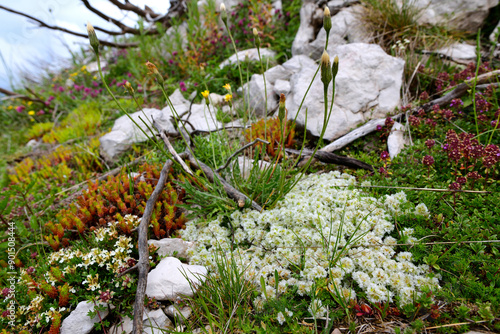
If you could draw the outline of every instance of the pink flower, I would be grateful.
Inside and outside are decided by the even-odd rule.
[[[16,107],[15,109],[18,113],[22,113],[26,108],[26,107],[21,105],[21,106]]]

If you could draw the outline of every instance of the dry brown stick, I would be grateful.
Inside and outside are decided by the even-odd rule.
[[[471,321],[459,323],[455,323],[442,325],[430,327],[425,327],[425,330],[437,329],[442,328],[460,326],[464,325],[477,324],[487,322],[489,321],[487,320],[483,320],[479,321]]]
[[[476,79],[476,85],[479,85],[493,82],[500,74],[500,70],[496,70],[491,72],[483,74],[478,76],[477,79],[473,78],[451,88],[455,88],[452,91],[441,97],[431,101],[417,108],[412,109],[412,112],[416,112],[421,109],[427,111],[431,110],[434,105],[438,105],[441,107],[446,106],[454,99],[462,97],[473,85]]]
[[[190,168],[188,167],[184,161],[175,150],[171,144],[168,138],[167,134],[165,130],[161,129],[157,122],[153,119],[153,127],[155,127],[163,141],[167,149],[174,158],[181,166],[186,172],[192,176],[194,175]]]
[[[226,181],[217,173],[215,172],[209,167],[194,157],[190,154],[188,154],[188,161],[199,169],[203,171],[208,180],[213,183],[220,182],[228,196],[237,202],[239,207],[243,207],[247,201],[251,201],[251,207],[256,210],[260,212],[262,211],[262,207],[258,204],[242,193],[236,189]]]
[[[140,32],[138,29],[130,27],[121,22],[120,21],[109,16],[100,11],[91,5],[88,0],[81,0],[86,8],[106,21],[107,21],[114,24],[115,25],[120,28],[123,33],[130,33],[136,35],[140,34]]]
[[[332,152],[340,149],[346,146],[355,140],[375,131],[378,125],[383,125],[385,121],[385,118],[371,120],[364,125],[337,139],[324,147],[319,151],[325,151]],[[472,86],[475,79],[471,79],[454,87],[452,91],[441,97],[433,100],[423,105],[409,111],[408,114],[416,113],[422,108],[425,112],[431,110],[434,105],[439,105],[439,107],[447,106],[452,100],[463,96]],[[476,85],[480,85],[488,83],[493,83],[496,78],[500,75],[500,70],[496,70],[488,73],[483,74],[477,77]],[[400,118],[403,114],[399,114],[391,117],[394,119]]]
[[[135,267],[138,269],[138,280],[134,308],[133,331],[134,334],[142,334],[143,325],[144,301],[147,284],[147,278],[150,267],[149,262],[149,250],[147,241],[148,237],[148,229],[156,202],[163,189],[168,178],[169,171],[173,165],[173,161],[169,159],[165,163],[160,174],[160,177],[154,190],[147,202],[138,230],[138,246],[139,260]],[[188,154],[180,153],[184,157]]]
[[[146,8],[149,10],[144,10],[136,6],[129,2],[121,3],[120,1],[116,0],[109,0],[112,4],[119,8],[119,9],[133,12],[139,16],[146,19],[148,14],[153,19],[158,17],[161,16],[161,15],[153,11],[149,8]]]
[[[226,181],[216,172],[215,172],[209,167],[194,157],[190,150],[190,146],[191,142],[189,136],[183,127],[179,127],[179,132],[183,138],[188,147],[188,151],[184,152],[188,156],[187,158],[193,166],[201,170],[209,181],[212,183],[219,182],[221,183],[225,191],[229,197],[236,201],[239,207],[243,207],[247,201],[251,201],[251,207],[259,212],[262,211],[262,207],[245,195],[237,190]]]
[[[2,93],[10,97],[11,98],[17,98],[23,100],[30,101],[43,104],[44,106],[46,102],[38,98],[32,98],[28,96],[20,94],[7,90],[3,88],[0,88],[0,93]]]
[[[325,151],[318,150],[313,157],[323,162],[328,163],[332,163],[345,166],[351,168],[368,170],[373,172],[374,170],[372,166],[359,160],[352,158],[339,155]],[[313,151],[307,149],[303,149],[302,152],[298,150],[288,148],[284,150],[288,153],[296,154],[300,154],[304,157],[310,157]]]

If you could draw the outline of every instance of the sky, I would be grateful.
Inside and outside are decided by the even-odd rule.
[[[30,73],[36,78],[47,68],[56,69],[67,64],[71,56],[70,49],[74,52],[87,47],[89,43],[86,39],[45,28],[39,28],[37,24],[28,19],[7,11],[0,9],[0,88],[12,89],[10,77],[19,78],[21,73]],[[118,31],[118,27],[105,21],[87,9],[80,0],[0,0],[0,5],[22,12],[37,18],[51,25],[55,25],[86,34],[86,24],[88,20],[95,26],[99,26],[106,29]],[[89,0],[90,4],[107,15],[120,20],[127,25],[133,26],[137,18],[136,14],[129,12],[122,12],[107,0]],[[162,14],[167,12],[169,7],[169,0],[130,0],[131,3],[142,8],[146,4],[155,11]],[[97,32],[98,36],[102,38],[104,34]]]

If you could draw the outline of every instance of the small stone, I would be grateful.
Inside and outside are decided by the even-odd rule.
[[[189,318],[192,312],[191,308],[186,306],[180,309],[180,310],[173,305],[169,305],[169,306],[165,308],[165,314],[173,318],[176,318],[180,323],[184,323],[185,320]]]
[[[181,239],[177,238],[165,238],[160,240],[148,240],[148,244],[158,247],[157,254],[162,257],[171,256],[179,257],[184,258],[188,258],[188,253],[187,253],[189,249],[194,247],[194,243],[192,242],[185,241]]]
[[[70,314],[70,315],[63,320],[60,330],[61,334],[87,334],[91,332],[94,328],[94,324],[106,318],[109,313],[109,308],[114,308],[115,307],[106,303],[99,303],[100,306],[104,306],[106,310],[98,312],[100,313],[92,318],[88,316],[89,311],[94,311],[95,307],[94,303],[89,301],[81,301],[77,306]]]
[[[148,274],[147,282],[146,295],[151,298],[156,298],[156,300],[168,300],[175,301],[177,297],[192,297],[194,293],[193,288],[195,288],[204,281],[208,271],[204,266],[182,264],[181,261],[173,257],[168,257],[160,261],[160,263]]]

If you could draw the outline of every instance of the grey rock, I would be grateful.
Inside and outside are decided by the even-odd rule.
[[[289,80],[291,76],[293,73],[292,71],[287,69],[281,65],[277,65],[269,69],[265,72],[264,73],[267,83],[268,82],[273,85],[275,84],[276,80]]]
[[[351,43],[368,43],[371,39],[370,34],[365,27],[365,24],[360,20],[364,8],[360,4],[342,9],[339,13],[338,13],[332,17],[332,27],[329,38],[328,46],[328,50],[333,50],[336,46]],[[311,58],[316,60],[320,58],[325,47],[326,39],[326,31],[322,28],[314,41],[310,43],[310,50]]]
[[[169,257],[164,259],[149,273],[147,281],[146,295],[151,298],[156,298],[156,300],[168,300],[175,301],[177,297],[181,297],[185,296],[189,297],[193,296],[194,292],[192,288],[196,288],[200,283],[204,281],[207,274],[207,270],[204,266],[182,264],[177,258]]]
[[[155,310],[151,310],[145,309],[143,316],[143,333],[152,334],[159,334],[164,333],[165,329],[170,329],[174,326],[165,313],[160,309]],[[128,334],[132,333],[133,329],[133,319],[126,317],[121,320],[120,323],[111,327],[108,334]]]
[[[43,142],[39,141],[35,140],[37,139],[31,139],[26,145],[26,147],[33,150],[34,149],[38,147]]]
[[[247,157],[239,156],[237,162],[238,160],[238,166],[240,171],[240,175],[245,179],[249,179],[248,178],[254,165],[255,160],[246,158]],[[261,171],[267,168],[271,165],[269,162],[264,161],[260,160],[257,164]]]
[[[70,315],[63,320],[60,331],[61,331],[61,334],[87,334],[91,332],[94,328],[94,324],[100,321],[100,319],[105,319],[109,313],[108,304],[104,303],[99,303],[100,306],[106,307],[106,310],[98,312],[100,313],[92,318],[87,315],[89,311],[93,311],[95,307],[93,303],[89,301],[81,301],[77,306],[71,313]]]
[[[155,134],[148,129],[148,126],[156,132],[152,126],[152,118],[164,129],[168,132],[175,132],[175,129],[170,120],[170,111],[168,107],[161,110],[150,108],[145,108],[141,111],[129,115],[136,122],[134,123],[126,114],[117,119],[111,131],[100,138],[100,154],[108,161],[112,161],[121,154],[131,147],[131,144],[146,141],[148,137],[154,138]]]
[[[163,257],[168,256],[174,256],[174,252],[176,257],[188,258],[188,253],[187,253],[189,249],[194,247],[194,243],[192,242],[185,241],[179,238],[165,238],[160,240],[148,240],[148,245],[154,245],[158,248],[156,252],[159,255]]]
[[[292,45],[292,55],[308,55],[310,51],[309,43],[316,39],[314,34],[315,30],[313,23],[313,17],[318,8],[314,2],[304,2],[302,7],[300,11],[300,25]]]
[[[94,73],[98,72],[98,65],[97,61],[93,61],[93,62],[87,64],[86,66],[86,70],[90,73]],[[107,66],[108,65],[106,61],[101,61],[101,69]]]
[[[262,116],[272,111],[277,108],[278,104],[278,100],[274,92],[272,84],[266,82],[266,86],[264,83],[263,75],[258,74],[254,74],[251,78],[250,82],[244,85],[243,89],[246,93],[248,97],[248,103],[250,110],[254,112],[257,116]],[[265,101],[267,96],[267,108]]]
[[[447,47],[443,48],[436,51],[437,53],[448,57],[454,60],[459,62],[463,61],[467,62],[472,61],[476,59],[476,48],[474,45],[470,45],[465,43],[455,43]]]
[[[339,70],[336,80],[336,96],[332,114],[326,128],[325,139],[330,141],[339,137],[358,125],[373,118],[383,117],[399,105],[404,61],[387,55],[378,45],[358,43],[337,46],[330,54],[339,56]],[[312,59],[304,56],[296,56],[282,66],[286,68],[293,69],[295,73],[290,80],[292,91],[287,98],[288,118],[293,119],[297,114],[298,108],[318,66]],[[302,127],[305,123],[305,110],[308,110],[307,130],[314,136],[319,136],[324,122],[324,107],[323,86],[319,74],[314,81],[311,88],[297,117],[297,124]],[[331,101],[331,87],[329,91],[328,101]]]
[[[415,0],[411,4],[421,10],[417,21],[421,24],[429,24],[433,25],[440,24],[445,24],[450,28],[475,33],[483,25],[484,21],[488,15],[490,9],[498,5],[499,0]],[[398,0],[398,4],[402,4],[402,0]]]
[[[182,308],[178,308],[173,305],[169,305],[164,310],[167,315],[173,318],[177,318],[179,322],[184,323],[184,320],[189,318],[192,312],[192,310],[190,307],[186,306]]]
[[[276,95],[284,94],[287,95],[291,90],[291,86],[289,81],[283,80],[277,80],[274,85],[274,91]]]
[[[237,64],[237,61],[241,62],[250,61],[259,61],[259,56],[257,48],[254,48],[240,51],[236,54],[234,54],[230,57],[222,62],[218,67],[222,68],[231,64]],[[269,60],[273,61],[276,56],[276,52],[272,50],[265,48],[260,48],[260,55],[262,60],[264,64]]]
[[[388,151],[391,159],[392,159],[398,155],[404,147],[404,146],[409,144],[409,141],[405,137],[405,128],[400,122],[395,122],[388,137],[387,142]]]

